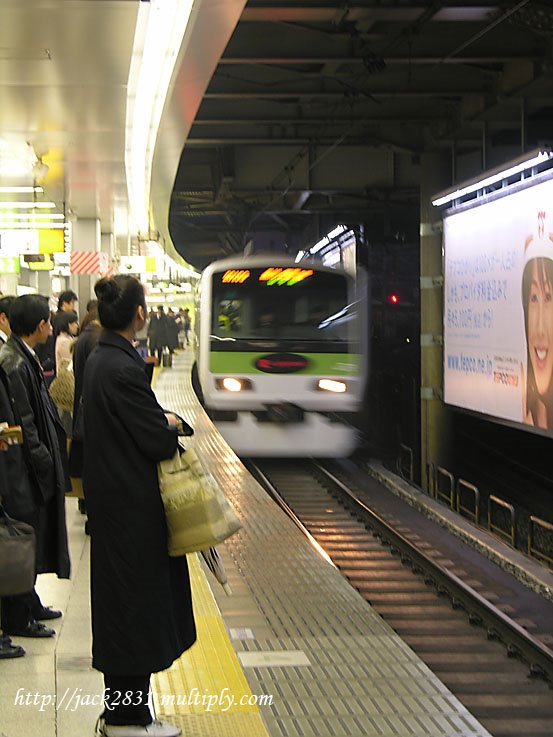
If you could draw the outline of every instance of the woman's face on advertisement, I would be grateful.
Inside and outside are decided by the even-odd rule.
[[[553,371],[553,287],[545,271],[538,269],[538,260],[533,263],[528,310],[528,340],[529,354],[539,395],[544,395],[548,390]]]

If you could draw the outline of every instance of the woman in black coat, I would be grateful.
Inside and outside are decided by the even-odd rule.
[[[91,534],[91,571],[93,666],[104,673],[106,710],[102,716],[101,734],[111,737],[118,734],[117,726],[128,725],[124,735],[151,735],[169,737],[180,734],[180,730],[168,724],[152,720],[147,704],[150,674],[166,668],[194,643],[196,637],[186,557],[169,558],[166,522],[158,485],[157,463],[175,454],[177,446],[177,417],[163,412],[150,388],[145,372],[145,364],[132,345],[135,334],[144,324],[146,313],[143,286],[133,277],[121,275],[96,283],[99,317],[104,330],[86,364],[83,393],[85,448],[83,481]],[[125,707],[116,692],[132,692],[131,704]]]

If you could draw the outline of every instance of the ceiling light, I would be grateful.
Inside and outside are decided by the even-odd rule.
[[[47,213],[35,213],[31,214],[27,213],[0,213],[0,220],[7,219],[27,221],[42,221],[40,222],[55,220],[64,220],[65,216],[60,213]]]
[[[28,230],[30,231],[38,229],[62,229],[66,226],[62,223],[56,222],[33,222],[33,223],[17,221],[0,221],[0,230],[5,229],[10,229]]]
[[[43,188],[39,186],[18,186],[12,187],[4,186],[0,186],[0,193],[5,194],[11,194],[34,193],[43,193]]]
[[[192,0],[151,0],[151,2],[141,2],[139,6],[127,90],[126,130],[125,135],[125,162],[129,200],[137,231],[147,232],[150,226],[149,215],[151,171],[154,150],[162,112],[178,54],[180,50],[192,8]]]
[[[0,202],[0,209],[8,209],[12,208],[21,209],[49,208],[55,208],[56,204],[53,202],[48,202],[16,201],[12,202],[8,201]]]
[[[494,171],[493,173],[479,180],[472,182],[461,188],[449,192],[432,201],[432,204],[437,207],[489,186],[536,166],[546,161],[553,155],[551,151],[540,151],[537,155],[534,151],[531,156],[525,158],[506,168]]]

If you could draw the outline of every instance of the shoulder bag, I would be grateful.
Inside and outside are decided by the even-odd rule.
[[[8,516],[0,502],[0,596],[16,595],[31,591],[34,585],[36,568],[35,559],[35,535],[34,530],[30,525],[15,520]]]
[[[72,364],[73,362],[63,361],[57,368],[57,374],[49,388],[50,394],[57,406],[62,411],[73,412],[75,385],[75,379]]]
[[[193,449],[183,449],[180,444],[175,456],[158,464],[158,474],[159,486],[167,520],[169,555],[174,557],[205,550],[223,541],[240,529],[241,525],[232,507],[212,475],[205,470]]]

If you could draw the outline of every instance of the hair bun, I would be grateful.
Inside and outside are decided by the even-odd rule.
[[[114,278],[102,278],[97,283],[94,288],[96,294],[99,300],[105,303],[113,303],[121,294],[121,289]]]

